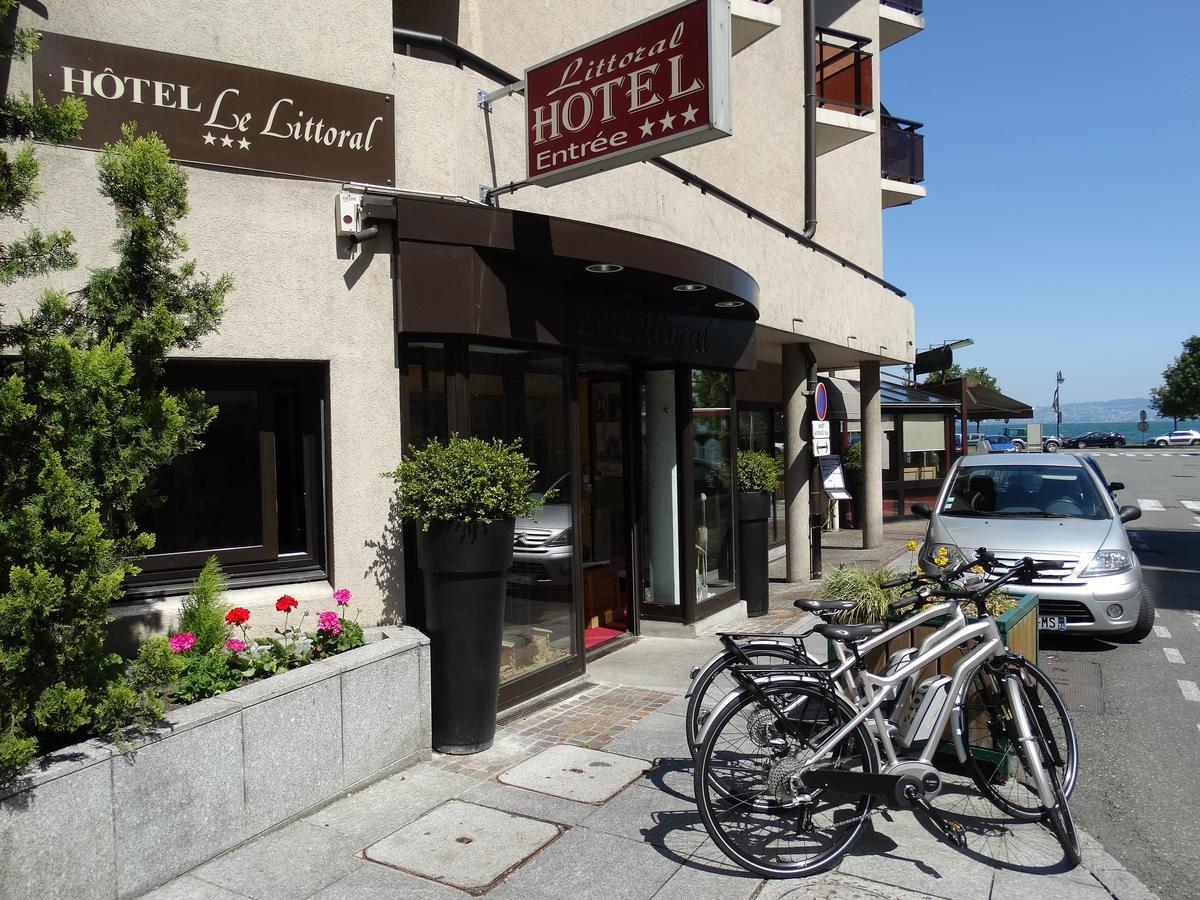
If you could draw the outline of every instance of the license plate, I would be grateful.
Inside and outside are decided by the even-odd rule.
[[[1038,618],[1038,624],[1039,630],[1048,631],[1066,631],[1067,620],[1065,616],[1054,616],[1040,615]]]
[[[510,572],[508,575],[508,581],[511,583],[525,585],[532,585],[536,583],[536,577],[533,573],[521,572]]]

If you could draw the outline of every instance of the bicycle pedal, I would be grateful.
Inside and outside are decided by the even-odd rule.
[[[963,850],[967,849],[966,831],[960,823],[950,820],[943,820],[942,824],[943,829],[947,836],[958,848]]]

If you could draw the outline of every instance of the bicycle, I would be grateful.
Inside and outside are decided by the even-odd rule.
[[[685,734],[693,760],[699,747],[697,736],[710,709],[705,706],[710,696],[725,696],[739,685],[731,670],[738,665],[819,665],[805,651],[802,641],[814,633],[814,628],[800,635],[765,635],[719,634],[723,649],[702,666],[693,668],[686,694]],[[1077,743],[1067,707],[1050,679],[1031,662],[1023,662],[1026,684],[1063,751],[1064,765],[1060,775],[1067,797],[1074,791],[1078,762]],[[886,631],[861,649],[864,654],[944,614],[948,618],[943,627],[923,641],[922,648],[966,623],[957,603],[937,606]],[[979,770],[973,777],[979,783],[993,786],[984,792],[1000,808],[1019,818],[1030,816],[1030,810],[1000,791],[1004,781],[998,776],[1009,764],[1006,754],[972,757],[970,764]],[[968,696],[970,713],[966,718],[973,746],[988,738],[996,743],[997,712],[981,686],[973,683]],[[915,571],[882,584],[886,588],[922,585],[947,589],[978,566],[978,560],[964,561],[959,566],[944,569],[937,577]],[[833,644],[838,658],[833,663],[832,680],[841,683],[850,696],[856,696],[850,673],[855,661],[844,653],[841,644]],[[853,602],[800,599],[793,605],[815,613],[827,623],[829,615],[852,608]],[[893,691],[884,718],[892,718],[912,694],[916,679],[915,673]],[[887,659],[884,674],[891,674],[920,651],[914,647],[893,652]],[[893,604],[899,610],[909,604]],[[1050,706],[1041,701],[1044,694]]]
[[[773,878],[811,874],[834,864],[856,840],[876,798],[883,797],[905,807],[922,809],[951,843],[965,847],[965,831],[930,804],[943,787],[942,774],[932,759],[948,722],[960,762],[971,757],[964,740],[963,714],[967,689],[981,669],[992,677],[983,681],[1017,770],[1008,774],[1024,791],[1017,805],[1049,824],[1072,865],[1080,861],[1079,846],[1059,773],[1065,762],[1026,690],[1022,657],[1007,652],[985,605],[986,596],[1003,585],[1030,578],[1042,567],[1027,558],[1002,576],[977,589],[936,592],[975,603],[978,620],[935,638],[891,675],[869,673],[862,660],[861,649],[885,633],[883,625],[819,625],[814,631],[849,647],[863,701],[857,704],[837,689],[828,667],[744,668],[737,670],[741,684],[712,711],[700,734],[701,748],[694,774],[696,798],[706,830],[723,852],[746,870]],[[973,646],[955,664],[952,675],[924,681],[907,709],[913,712],[898,726],[885,720],[881,710],[892,689],[965,642]],[[895,605],[904,607],[922,599],[906,598]],[[897,755],[897,743],[908,755]]]

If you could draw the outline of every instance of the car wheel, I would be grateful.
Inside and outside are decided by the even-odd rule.
[[[1143,585],[1141,593],[1141,600],[1138,618],[1133,629],[1118,636],[1119,640],[1126,642],[1139,642],[1148,636],[1153,629],[1154,615],[1156,605],[1149,588]]]
[[[1168,446],[1167,441],[1155,441],[1155,446],[1160,448],[1164,448]]]
[[[1073,445],[1080,449],[1084,449],[1089,445],[1084,441],[1080,441]]]
[[[1114,445],[1116,447],[1126,447],[1126,440],[1117,440]]]
[[[1200,445],[1200,440],[1195,440],[1195,439],[1190,442],[1192,446],[1199,445]]]
[[[1059,445],[1055,442],[1051,441],[1045,445],[1045,452],[1054,453],[1059,449]]]

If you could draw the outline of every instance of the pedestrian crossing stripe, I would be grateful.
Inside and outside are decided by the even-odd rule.
[[[1153,499],[1143,499],[1140,498],[1136,500],[1138,505],[1143,511],[1164,511],[1164,507],[1160,501]]]
[[[1184,508],[1194,512],[1200,513],[1200,501],[1194,500],[1179,500],[1180,503]]]

